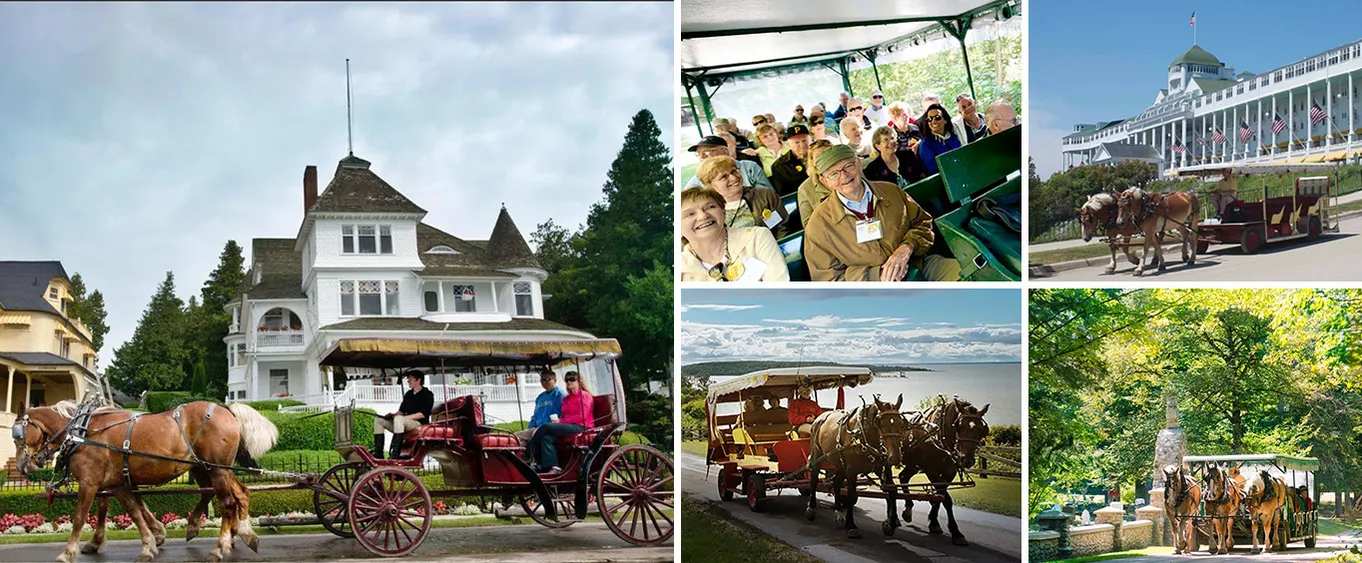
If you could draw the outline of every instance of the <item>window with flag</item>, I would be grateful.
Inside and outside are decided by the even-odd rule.
[[[1222,144],[1225,142],[1226,138],[1220,129],[1216,128],[1213,133],[1211,138],[1212,142],[1218,144]]]
[[[532,285],[528,282],[515,282],[513,285],[515,299],[516,315],[521,316],[533,316],[534,314]]]
[[[454,302],[454,312],[476,312],[476,293],[473,285],[468,285],[454,284],[450,286],[449,298]]]
[[[1309,114],[1310,123],[1317,124],[1326,119],[1327,115],[1320,107],[1317,103],[1312,102]]]

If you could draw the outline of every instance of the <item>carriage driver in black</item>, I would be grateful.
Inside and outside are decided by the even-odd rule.
[[[423,376],[418,370],[405,373],[406,383],[410,389],[405,394],[397,412],[374,418],[374,446],[372,452],[375,459],[383,459],[383,442],[385,431],[393,433],[389,458],[399,460],[405,433],[429,422],[434,400],[433,393],[422,385]]]

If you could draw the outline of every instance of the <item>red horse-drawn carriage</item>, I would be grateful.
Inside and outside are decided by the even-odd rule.
[[[320,363],[325,366],[382,369],[426,368],[443,374],[445,369],[502,367],[525,370],[576,364],[583,377],[613,384],[613,389],[599,389],[594,401],[595,426],[582,434],[561,438],[557,443],[564,472],[557,475],[539,475],[521,458],[524,446],[515,434],[487,425],[477,395],[454,397],[433,409],[430,423],[406,434],[404,450],[410,453],[401,459],[375,459],[365,446],[353,442],[354,405],[340,406],[335,411],[335,447],[346,462],[327,471],[313,488],[315,509],[324,527],[336,535],[355,538],[366,550],[381,556],[407,555],[421,544],[432,524],[432,496],[486,496],[519,503],[533,520],[548,527],[561,528],[585,519],[590,503],[596,503],[607,526],[622,539],[636,545],[654,545],[672,537],[674,513],[673,466],[670,458],[649,445],[620,445],[616,442],[626,427],[623,388],[614,360],[621,351],[613,339],[536,342],[466,342],[378,339],[343,339],[334,344]],[[439,462],[445,488],[430,491],[417,474],[428,457]]]

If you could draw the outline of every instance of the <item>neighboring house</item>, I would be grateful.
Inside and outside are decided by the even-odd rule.
[[[487,240],[466,240],[423,222],[427,212],[371,171],[369,162],[352,155],[341,160],[330,183],[319,195],[316,166],[305,167],[303,186],[303,217],[295,237],[253,239],[249,267],[237,297],[225,307],[233,318],[228,337],[228,402],[286,397],[302,401],[315,408],[354,401],[360,406],[393,410],[402,396],[398,373],[322,369],[318,363],[329,347],[343,337],[374,337],[479,341],[559,340],[593,338],[589,333],[544,319],[541,286],[547,276],[504,206]],[[489,403],[490,415],[513,421],[541,390],[535,378],[524,378],[518,399],[514,373],[452,372],[427,378],[437,395],[480,394]],[[605,383],[604,365],[577,368]],[[458,380],[466,387],[441,389],[439,384]]]
[[[66,316],[66,308],[72,300],[70,279],[59,261],[0,261],[0,398],[3,402],[0,412],[0,426],[9,427],[29,406],[48,406],[64,399],[83,400],[89,392],[107,397],[103,377],[95,372],[96,356],[89,329],[80,321]],[[15,455],[14,441],[0,439],[0,463],[9,464]]]

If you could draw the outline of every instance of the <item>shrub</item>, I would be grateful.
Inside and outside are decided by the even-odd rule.
[[[305,402],[289,399],[280,399],[278,400],[264,400],[247,402],[246,404],[251,407],[260,412],[271,411],[278,411],[280,406],[301,406],[306,404]]]
[[[198,395],[188,395],[186,396],[176,398],[170,402],[168,409],[172,409],[178,406],[199,401],[204,401],[222,404],[220,400],[215,398]]]
[[[991,427],[989,437],[993,445],[1017,447],[1021,445],[1021,429],[1019,425],[1001,425]]]
[[[170,410],[176,404],[175,401],[182,398],[191,396],[190,392],[174,391],[148,391],[146,394],[146,404],[148,412],[156,413]]]
[[[274,423],[280,432],[280,438],[273,450],[330,450],[334,448],[334,413],[287,413],[276,411],[261,410],[262,415]],[[368,448],[372,446],[373,441],[372,426],[376,413],[369,409],[355,410],[351,435],[355,444]]]

